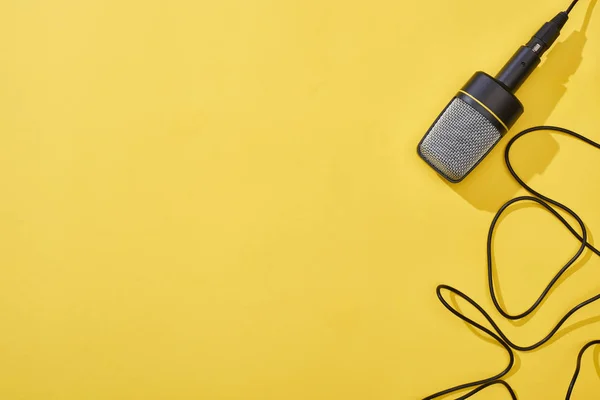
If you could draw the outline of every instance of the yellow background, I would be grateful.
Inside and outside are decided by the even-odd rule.
[[[418,141],[457,89],[478,69],[494,74],[539,26],[566,6],[567,0],[342,1],[338,0],[171,0],[3,0],[0,5],[0,371],[0,399],[102,399],[384,400],[420,398],[446,387],[495,374],[508,362],[503,349],[480,338],[441,306],[434,293],[437,283],[454,284],[492,311],[486,285],[484,236],[494,212],[505,201],[521,193],[501,162],[505,140],[468,179],[458,186],[447,185],[415,155]],[[525,127],[547,123],[568,127],[600,141],[600,11],[596,8],[586,33],[581,30],[588,1],[581,2],[549,57],[518,93],[527,111],[510,136]],[[546,212],[525,206],[503,219],[496,243],[502,297],[511,312],[524,310],[578,245]],[[559,135],[540,133],[523,140],[515,150],[515,165],[531,185],[571,205],[600,237],[600,153]],[[518,355],[518,366],[508,379],[522,399],[563,399],[574,367],[576,353],[587,340],[600,337],[600,304],[575,315],[564,335],[539,351]],[[600,291],[600,259],[591,257],[563,282],[528,324],[510,324],[492,313],[513,340],[526,345],[540,338],[568,308]],[[574,400],[600,397],[599,351],[587,353]],[[478,398],[508,399],[503,388],[491,388]]]

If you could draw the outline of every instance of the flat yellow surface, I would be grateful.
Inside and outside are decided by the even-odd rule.
[[[184,400],[371,400],[418,399],[443,388],[498,373],[508,363],[504,350],[473,333],[439,304],[434,291],[439,283],[453,284],[493,311],[486,286],[485,238],[493,213],[504,201],[523,193],[509,176],[501,158],[506,140],[460,186],[447,185],[416,156],[416,144],[451,97],[477,69],[494,74],[542,23],[566,7],[567,0],[342,1],[338,0],[85,0],[3,0],[0,4],[0,378],[1,400]],[[544,123],[568,127],[600,141],[600,9],[596,9],[585,32],[581,29],[589,1],[581,1],[550,55],[518,94],[527,112],[511,133]],[[501,294],[510,312],[524,311],[578,245],[545,211],[525,206],[506,217],[499,228],[496,245]],[[524,140],[515,151],[515,165],[530,184],[574,207],[598,238],[600,226],[600,153],[559,135],[541,133]],[[521,354],[509,380],[521,399],[564,399],[579,348],[589,339],[600,338],[600,304],[576,314],[558,340],[533,353]],[[573,305],[600,291],[600,259],[588,256],[526,324],[512,324],[493,315],[514,341],[526,345],[540,338]],[[599,352],[589,351],[573,400],[600,398]],[[508,399],[503,388],[491,388],[477,398]]]

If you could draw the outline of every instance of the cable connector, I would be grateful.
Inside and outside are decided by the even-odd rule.
[[[561,30],[569,19],[567,12],[560,12],[550,21],[545,23],[536,33],[527,44],[526,46],[541,57],[552,45],[560,35]]]

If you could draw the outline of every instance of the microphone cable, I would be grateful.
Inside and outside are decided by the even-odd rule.
[[[573,0],[569,7],[567,8],[566,13],[569,14],[578,2],[580,0]]]
[[[511,320],[520,320],[529,316],[537,309],[563,274],[581,257],[586,248],[600,257],[600,251],[589,242],[587,229],[582,219],[569,207],[535,190],[524,182],[514,169],[510,160],[510,150],[517,141],[526,135],[538,131],[552,131],[562,133],[579,140],[600,150],[600,143],[595,142],[573,131],[563,128],[551,126],[538,126],[524,130],[511,139],[505,149],[505,162],[511,175],[519,184],[523,188],[533,196],[517,197],[505,203],[498,211],[492,221],[487,235],[487,263],[488,285],[491,298],[495,307],[504,318]],[[505,211],[514,204],[523,202],[533,202],[543,207],[562,223],[581,244],[576,252],[551,280],[535,302],[525,311],[516,315],[510,314],[501,307],[496,295],[493,276],[494,266],[492,251],[494,235],[498,221]],[[528,352],[536,349],[548,342],[571,316],[584,307],[600,299],[600,294],[594,296],[574,307],[564,315],[550,332],[542,339],[532,345],[519,345],[510,340],[502,331],[487,312],[476,302],[458,289],[442,284],[436,288],[437,297],[446,309],[459,318],[475,328],[491,337],[506,350],[509,357],[509,362],[507,367],[495,376],[480,380],[455,386],[426,397],[422,400],[431,400],[470,388],[475,388],[456,400],[461,400],[469,398],[488,387],[495,385],[502,385],[507,389],[513,400],[517,400],[517,396],[509,384],[501,379],[510,372],[514,365],[514,351]],[[475,308],[487,321],[493,328],[489,329],[463,314],[447,302],[442,292],[449,292],[463,299]],[[577,360],[577,366],[566,395],[566,400],[570,399],[579,373],[582,355],[591,345],[600,344],[600,340],[595,340],[586,344],[579,353]],[[557,209],[564,211],[572,217],[577,223],[579,232],[559,213]]]

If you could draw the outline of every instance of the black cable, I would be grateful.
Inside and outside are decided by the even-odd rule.
[[[480,386],[475,390],[474,390],[464,397],[465,399],[471,397],[477,393],[483,390],[488,387],[495,385],[501,385],[505,387],[508,391],[511,396],[512,400],[517,400],[516,394],[513,390],[510,385],[508,385],[505,381],[499,380],[497,381],[492,381],[487,383]]]
[[[577,358],[577,363],[576,368],[566,395],[567,400],[570,399],[571,395],[581,368],[581,361],[584,354],[586,350],[590,347],[594,345],[600,344],[600,340],[595,340],[586,344],[580,351]]]
[[[569,14],[578,2],[580,0],[573,0],[573,1],[566,11],[567,14]]]
[[[487,267],[489,292],[495,307],[502,316],[511,320],[520,320],[532,314],[540,305],[560,278],[581,256],[586,248],[600,257],[600,251],[589,242],[586,226],[581,218],[571,209],[565,205],[533,189],[520,178],[514,169],[510,160],[510,150],[517,141],[526,135],[538,131],[553,131],[568,135],[594,147],[600,150],[600,144],[570,130],[552,126],[540,126],[523,130],[509,141],[505,150],[505,162],[512,177],[526,190],[533,196],[523,196],[515,198],[505,203],[497,212],[491,223],[487,238]],[[510,314],[503,309],[498,300],[494,289],[492,252],[495,229],[500,218],[507,209],[518,202],[533,202],[543,207],[562,223],[581,244],[576,252],[551,280],[536,301],[527,310],[516,315]],[[473,388],[470,392],[456,399],[463,400],[468,398],[490,386],[499,384],[507,388],[513,400],[517,400],[516,395],[508,383],[502,380],[510,371],[514,365],[514,350],[521,351],[532,351],[547,343],[570,317],[582,308],[600,299],[600,294],[592,297],[569,310],[550,331],[547,335],[537,342],[529,345],[517,345],[506,336],[486,311],[476,302],[459,290],[447,285],[439,285],[436,290],[438,298],[445,308],[453,314],[473,327],[491,337],[506,350],[509,356],[508,366],[497,375],[484,379],[460,385],[444,390],[424,398],[424,400],[431,400],[462,390]],[[466,301],[478,311],[493,328],[489,329],[463,314],[448,303],[443,295],[443,291],[450,292]],[[600,339],[589,343],[582,349],[578,356],[577,367],[565,399],[569,400],[578,376],[582,356],[586,349],[595,344],[600,344]],[[577,223],[575,228],[557,211],[562,210],[571,216]]]

